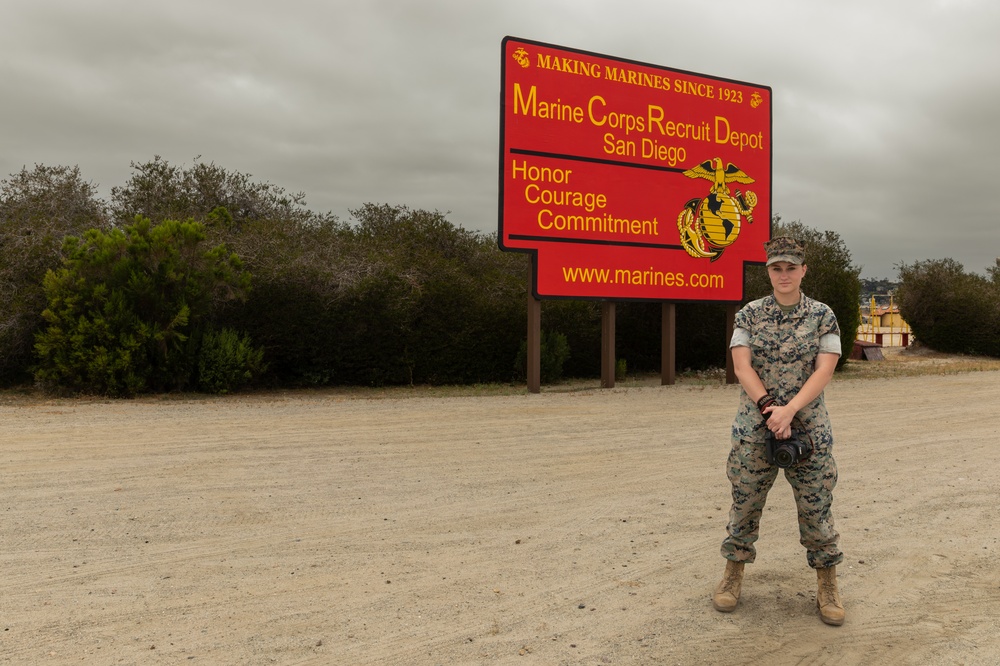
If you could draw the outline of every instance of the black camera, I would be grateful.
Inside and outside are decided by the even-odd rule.
[[[774,437],[773,433],[768,432],[766,442],[766,458],[768,462],[781,468],[790,468],[811,456],[813,449],[812,444],[807,435],[800,436],[794,431],[789,439],[779,440]]]

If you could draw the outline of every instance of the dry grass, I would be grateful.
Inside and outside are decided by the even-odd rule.
[[[287,389],[246,393],[220,398],[203,394],[187,393],[159,394],[135,398],[139,401],[196,401],[212,399],[254,399],[269,400],[316,396],[375,400],[388,398],[451,397],[525,395],[526,385],[518,383],[488,383],[470,385],[366,387],[335,387],[311,389]],[[919,348],[883,348],[884,361],[864,361],[848,360],[843,369],[834,375],[834,381],[858,379],[876,379],[1000,370],[1000,358],[945,354]],[[0,390],[0,406],[38,404],[58,400],[31,387],[17,387]],[[682,385],[707,386],[725,384],[725,369],[677,373],[676,383]],[[596,378],[566,380],[541,387],[542,393],[557,393],[600,390],[600,380]],[[629,375],[626,379],[616,381],[615,388],[622,389],[661,385],[659,373]],[[69,400],[108,402],[113,400],[95,396],[86,396]]]
[[[849,360],[843,369],[835,375],[835,379],[859,379],[954,374],[967,372],[990,371],[1000,370],[1000,358],[946,354],[918,347],[910,348],[883,348],[884,361],[863,361]]]

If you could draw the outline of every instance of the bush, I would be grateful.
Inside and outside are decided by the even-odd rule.
[[[725,366],[727,345],[725,334],[725,323],[726,305],[718,303],[685,302],[676,304],[675,343],[675,371],[700,370]],[[661,373],[662,368],[662,304],[658,302],[633,302],[618,303],[616,315],[616,342],[617,354],[627,360],[629,369],[634,373],[643,372]]]
[[[601,302],[592,300],[582,301],[557,299],[542,301],[541,306],[541,325],[544,331],[556,332],[564,336],[572,353],[567,359],[563,370],[564,376],[575,377],[599,377],[601,372]],[[526,321],[520,330],[525,330]]]
[[[542,330],[540,344],[540,365],[539,370],[541,383],[553,383],[562,379],[564,366],[570,355],[570,349],[566,336],[561,333],[546,330]],[[522,340],[515,364],[515,377],[522,381],[526,379],[527,373],[527,340]]]
[[[61,265],[63,240],[66,236],[83,234],[89,228],[107,228],[105,205],[96,195],[96,186],[83,180],[77,167],[52,167],[37,165],[31,170],[25,169],[0,182],[0,386],[30,380],[35,335],[45,324],[40,314],[47,304],[42,283],[46,272]]]
[[[350,224],[307,210],[303,196],[199,160],[179,168],[155,156],[150,162],[132,163],[133,175],[124,186],[112,188],[110,205],[98,199],[76,169],[37,167],[0,184],[0,384],[25,379],[37,343],[37,380],[47,385],[127,395],[144,390],[167,390],[198,382],[202,333],[210,328],[238,331],[266,351],[268,380],[280,384],[348,384],[461,383],[509,380],[526,322],[527,273],[526,255],[499,251],[496,236],[467,231],[450,223],[441,213],[371,203],[353,211]],[[775,232],[804,236],[811,248],[805,292],[832,305],[844,330],[845,348],[850,346],[858,314],[851,282],[857,275],[838,236],[775,221]],[[546,300],[542,305],[544,330],[561,335],[573,353],[564,358],[557,374],[579,377],[599,375],[601,360],[601,322],[599,301]],[[724,303],[682,303],[677,306],[677,368],[701,368],[725,363]],[[625,360],[631,372],[658,371],[660,366],[660,303],[621,302],[617,311],[616,357]],[[225,257],[200,256],[199,244],[225,248],[245,264],[213,273],[212,262],[226,263]],[[143,214],[148,230],[111,231],[110,219],[122,224]],[[249,294],[236,273],[254,274],[255,290]],[[176,249],[164,238],[154,238],[161,226],[176,235]],[[209,271],[188,273],[175,267],[193,262]],[[176,225],[199,224],[196,241]],[[66,236],[78,237],[77,245],[63,245]],[[210,292],[206,301],[194,296],[202,290]],[[748,299],[756,294],[748,277]],[[833,273],[823,274],[828,258]],[[837,295],[851,306],[838,305]]]
[[[264,355],[264,348],[255,348],[249,336],[240,334],[228,328],[224,328],[217,332],[211,331],[206,332],[202,340],[198,357],[198,387],[205,392],[220,394],[232,393],[248,385],[266,369],[263,359]]]
[[[246,302],[227,306],[215,322],[247,333],[266,349],[271,378],[287,384],[366,384],[453,383],[508,381],[525,321],[526,275],[524,257],[500,252],[493,237],[467,231],[451,224],[440,213],[409,209],[405,207],[368,204],[353,212],[357,224],[348,225],[332,220],[308,224],[293,220],[260,220],[234,228],[212,227],[208,232],[236,250],[254,276],[254,290]]]
[[[316,223],[332,218],[328,215],[317,215],[305,207],[305,198],[303,193],[289,193],[279,186],[254,181],[250,175],[225,169],[212,163],[205,163],[196,158],[191,166],[183,168],[174,166],[157,155],[152,160],[144,163],[130,163],[134,173],[125,185],[111,188],[110,213],[114,219],[127,223],[139,215],[158,223],[167,219],[182,220],[191,219],[208,224],[213,210],[226,208],[228,223],[237,227],[249,222],[264,220],[287,220],[306,223]]]
[[[898,266],[900,282],[895,298],[903,318],[908,323],[917,339],[929,347],[941,352],[1000,356],[1000,283],[997,272],[991,268],[992,280],[976,274],[966,273],[962,264],[952,259],[922,261]]]
[[[81,238],[69,236],[64,243],[65,267],[47,273],[43,281],[48,304],[42,315],[48,326],[36,335],[36,382],[52,389],[127,397],[143,391],[181,389],[191,380],[196,367],[197,343],[215,303],[245,296],[251,276],[243,270],[239,258],[229,253],[223,244],[204,251],[205,230],[200,223],[168,220],[154,227],[148,219],[138,218],[133,225],[105,233],[92,228]]]
[[[541,336],[540,345],[540,373],[543,382],[549,383],[559,381],[563,376],[563,367],[570,356],[570,350],[566,336],[560,333],[544,331]]]

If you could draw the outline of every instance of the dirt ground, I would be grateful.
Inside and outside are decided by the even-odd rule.
[[[815,574],[806,566],[789,487],[780,476],[765,513],[757,563],[748,567],[740,606],[732,615],[714,612],[709,596],[725,565],[719,554],[729,503],[724,467],[738,388],[710,381],[659,387],[654,380],[626,382],[609,391],[586,385],[547,386],[542,393],[427,390],[291,392],[228,397],[162,396],[129,401],[68,400],[6,394],[0,403],[0,664],[30,664],[995,664],[1000,662],[1000,579],[997,505],[1000,497],[1000,370],[881,378],[838,377],[827,390],[840,475],[834,509],[847,559],[838,571],[848,619],[839,629],[821,624],[815,608]]]

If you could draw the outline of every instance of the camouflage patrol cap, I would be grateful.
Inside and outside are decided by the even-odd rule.
[[[770,265],[777,262],[786,262],[798,265],[805,264],[805,247],[804,243],[796,239],[786,236],[781,236],[772,239],[764,244],[767,256],[767,260],[766,265]]]

